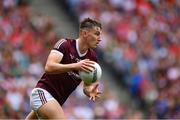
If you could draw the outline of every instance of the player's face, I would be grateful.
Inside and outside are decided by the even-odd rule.
[[[96,48],[99,43],[101,40],[100,38],[102,30],[101,32],[101,29],[98,27],[94,27],[94,28],[89,30],[87,37],[87,43],[90,48]]]

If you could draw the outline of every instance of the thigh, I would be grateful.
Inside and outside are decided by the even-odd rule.
[[[49,101],[45,104],[40,107],[37,111],[37,113],[40,118],[51,119],[66,119],[63,111],[62,108],[56,100],[51,100]]]
[[[32,110],[27,116],[25,119],[26,120],[38,119],[38,118],[35,112]]]
[[[38,118],[46,118],[53,119],[60,118],[65,119],[65,116],[61,106],[60,105],[57,101],[58,100],[54,99],[52,95],[47,91],[43,89],[39,88],[35,88],[34,90],[33,88],[30,98],[31,107],[35,112],[36,113],[37,113]]]

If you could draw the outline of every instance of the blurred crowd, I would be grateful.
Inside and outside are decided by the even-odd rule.
[[[55,42],[59,39],[57,35],[54,30],[54,26],[53,21],[50,17],[42,15],[38,13],[33,11],[26,0],[0,0],[0,119],[24,119],[31,110],[29,100],[29,95],[32,89],[40,78],[43,73],[44,69],[45,62],[48,55]],[[125,105],[121,104],[117,97],[115,93],[107,87],[107,83],[103,83],[101,88],[105,93],[102,98],[95,103],[90,101],[82,92],[82,86],[78,87],[77,89],[68,100],[66,104],[63,107],[66,115],[68,119],[87,118],[114,118],[125,117],[129,112]],[[134,117],[139,117],[139,113],[134,113]]]
[[[0,119],[5,119],[9,118],[13,119],[24,118],[30,110],[29,98],[29,94],[39,78],[41,77],[44,67],[45,58],[46,58],[54,39],[55,41],[57,37],[53,29],[53,25],[51,19],[49,18],[33,12],[27,3],[22,0],[1,0],[0,3]]]
[[[76,13],[80,20],[87,17],[91,17],[100,20],[103,25],[102,41],[99,48],[103,51],[103,58],[107,64],[110,64],[116,72],[122,76],[121,78],[117,79],[119,83],[123,83],[124,87],[128,90],[136,104],[140,109],[146,118],[180,118],[180,54],[180,42],[179,15],[178,17],[180,2],[179,0],[64,0],[68,7],[69,11]]]
[[[123,76],[116,80],[123,84],[132,96],[132,99],[138,108],[134,112],[132,108],[124,105],[119,101],[115,92],[110,90],[105,82],[101,88],[104,93],[102,98],[95,103],[91,102],[83,94],[80,85],[68,100],[63,107],[66,115],[69,119],[84,118],[105,118],[109,119],[122,118],[134,118],[138,119],[143,118],[180,118],[180,54],[180,31],[179,27],[178,14],[180,4],[180,0],[64,0],[69,7],[69,11],[74,11],[81,20],[86,17],[90,17],[95,18],[101,21],[103,25],[102,41],[99,48],[104,52],[102,56],[106,63],[111,65],[116,72]],[[17,118],[23,119],[30,111],[29,94],[43,73],[45,61],[50,50],[55,42],[59,39],[54,30],[54,25],[51,18],[34,12],[25,0],[1,0],[0,3],[0,119]]]

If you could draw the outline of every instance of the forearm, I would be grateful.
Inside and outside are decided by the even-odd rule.
[[[99,84],[99,83],[98,79],[96,82],[89,84],[87,84],[83,82],[83,86],[84,88],[88,88],[95,85]]]
[[[83,92],[86,96],[90,97],[90,93],[87,88],[83,88]]]
[[[51,62],[53,63],[47,63],[45,67],[45,72],[48,73],[56,74],[59,73],[64,73],[70,71],[75,70],[75,63],[67,64],[62,64]]]
[[[96,87],[96,85],[100,83],[98,82],[97,82],[90,84],[85,84],[83,81],[83,90],[84,94],[88,96],[89,98],[90,94],[89,96],[90,92],[92,92],[92,91],[95,85]]]
[[[89,100],[95,101],[98,97],[99,98],[101,93],[98,89],[99,83],[97,82],[95,83],[94,83],[90,85],[88,85],[84,84],[84,88],[83,91],[85,95],[89,97]]]

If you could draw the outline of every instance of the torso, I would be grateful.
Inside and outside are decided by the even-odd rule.
[[[68,72],[59,74],[50,74],[44,73],[40,80],[38,82],[36,86],[42,88],[46,90],[58,101],[60,105],[64,105],[63,104],[71,93],[75,90],[78,85],[80,84],[81,80],[79,76],[78,71],[72,71]],[[57,44],[53,49],[58,51],[62,53],[64,55],[61,62],[59,63],[64,64],[66,64],[75,63],[81,60],[85,59],[89,59],[93,61],[97,62],[97,60],[96,55],[94,51],[90,49],[84,55],[80,53],[77,47],[77,41],[72,39],[66,39],[64,42],[58,45],[58,41]]]

